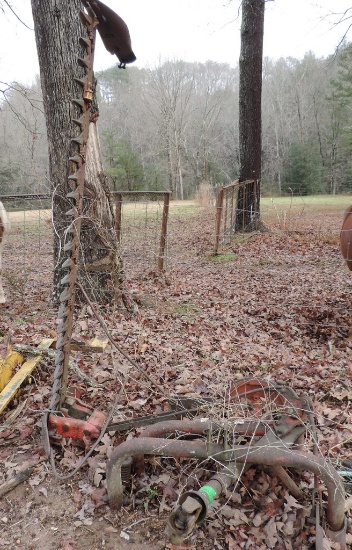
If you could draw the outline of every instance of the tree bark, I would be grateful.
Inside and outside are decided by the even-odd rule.
[[[54,251],[54,276],[53,301],[57,303],[60,290],[60,281],[65,273],[62,266],[64,260],[63,247],[67,239],[68,219],[66,213],[71,207],[66,196],[69,191],[68,179],[71,169],[69,159],[75,154],[75,146],[70,139],[77,136],[77,126],[72,120],[80,116],[80,109],[72,103],[73,99],[82,97],[82,88],[73,78],[84,78],[84,69],[78,65],[77,59],[84,57],[85,50],[78,40],[86,35],[86,30],[79,18],[79,12],[82,7],[80,0],[31,0],[38,54],[49,147],[49,170],[53,199]],[[123,272],[114,231],[114,216],[108,187],[102,168],[99,143],[94,121],[90,125],[86,161],[84,208],[81,228],[79,274],[80,282],[86,289],[89,295],[109,299],[122,284]],[[97,120],[97,112],[91,114],[93,121]]]
[[[262,131],[261,101],[262,93],[262,69],[263,47],[265,0],[243,0],[242,5],[241,46],[239,65],[240,74],[239,105],[239,138],[240,160],[240,181],[255,179],[253,183],[239,189],[238,202],[238,212],[236,222],[237,230],[252,231],[259,228],[260,222],[260,189],[261,167]]]

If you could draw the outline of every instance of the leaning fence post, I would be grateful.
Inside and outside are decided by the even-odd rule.
[[[114,193],[115,199],[115,210],[116,208],[115,217],[115,229],[117,241],[120,245],[121,241],[121,235],[122,213],[122,194],[120,193]]]
[[[165,265],[165,251],[167,239],[167,228],[169,208],[170,196],[170,192],[164,192],[164,202],[163,209],[162,222],[160,242],[158,261],[158,270],[163,272]]]
[[[217,203],[216,218],[216,227],[214,251],[214,255],[217,255],[219,251],[220,240],[221,232],[222,210],[223,206],[223,199],[224,193],[223,188],[219,186],[218,189]]]

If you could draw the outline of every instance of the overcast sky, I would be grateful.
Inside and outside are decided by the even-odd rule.
[[[136,67],[155,66],[163,59],[180,59],[203,62],[209,59],[218,62],[226,62],[233,66],[237,65],[240,47],[240,28],[241,18],[239,12],[240,0],[118,0],[105,0],[106,4],[116,11],[128,24],[132,40],[132,46],[137,58]],[[351,7],[351,0],[273,0],[266,3],[264,46],[264,55],[272,58],[287,57],[302,58],[306,52],[311,50],[319,57],[325,57],[332,53],[348,28],[349,21],[336,25],[340,13]],[[0,81],[10,82],[16,80],[22,83],[30,84],[39,72],[36,54],[34,31],[28,29],[18,21],[5,5],[5,13],[0,15],[1,32],[0,37]],[[33,24],[29,0],[8,0],[17,14],[32,30]],[[95,64],[95,71],[114,65],[116,58],[107,53],[99,40],[97,46]],[[352,32],[346,38],[352,41]]]

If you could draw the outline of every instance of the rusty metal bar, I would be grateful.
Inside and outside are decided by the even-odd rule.
[[[115,199],[115,229],[117,241],[120,245],[121,241],[121,237],[122,215],[122,193],[113,193],[113,195]]]
[[[228,243],[229,241],[228,237],[229,237],[228,219],[229,217],[229,207],[228,192],[224,193],[224,198],[225,206],[223,210],[224,215],[224,219],[223,240],[224,244]]]
[[[120,194],[123,196],[156,196],[161,197],[165,195],[166,193],[170,195],[171,197],[172,192],[170,191],[154,191],[151,190],[147,191],[111,191],[111,195],[114,196],[118,194]]]
[[[82,95],[77,98],[72,98],[72,102],[80,111],[79,119],[73,119],[79,128],[79,134],[70,139],[76,150],[73,156],[69,158],[69,167],[68,186],[71,190],[66,196],[72,208],[66,214],[72,221],[67,229],[66,240],[63,250],[66,258],[62,265],[66,272],[65,276],[60,281],[61,292],[59,297],[60,305],[58,314],[59,322],[57,329],[58,335],[56,346],[54,380],[51,399],[49,409],[54,410],[61,409],[65,401],[67,391],[70,348],[70,343],[72,335],[75,298],[75,288],[77,279],[80,237],[81,219],[85,178],[86,149],[89,133],[89,124],[93,93],[93,84],[94,80],[93,69],[96,29],[96,21],[91,13],[85,13],[82,9],[79,13],[82,22],[85,26],[88,39],[83,38],[85,53],[84,59],[78,60],[78,64],[84,65],[84,78],[75,80],[82,88]]]
[[[239,185],[239,181],[238,179],[233,182],[227,185],[222,187],[222,189],[226,191],[234,187],[237,187]]]
[[[300,451],[295,451],[282,447],[269,446],[252,447],[245,451],[242,447],[242,451],[235,450],[235,456],[238,461],[256,465],[280,466],[284,467],[310,471],[318,476],[324,483],[327,488],[328,493],[327,514],[327,520],[332,531],[339,531],[342,527],[344,523],[345,517],[344,505],[345,501],[345,493],[342,480],[333,467],[322,457]]]
[[[167,236],[168,216],[169,212],[170,194],[168,191],[164,195],[163,213],[162,218],[162,223],[160,241],[159,253],[158,258],[158,270],[163,271],[165,267],[165,252],[167,240]]]
[[[345,522],[345,493],[343,483],[336,471],[324,458],[313,454],[290,449],[288,444],[278,439],[273,431],[269,431],[258,442],[248,446],[235,446],[230,449],[224,449],[222,445],[213,443],[208,447],[208,442],[165,439],[148,437],[143,437],[124,442],[114,450],[108,462],[107,469],[107,483],[109,499],[111,507],[116,508],[121,507],[123,490],[121,476],[121,465],[130,456],[139,456],[143,454],[152,454],[157,456],[195,458],[211,458],[219,462],[232,462],[237,461],[244,464],[278,466],[310,471],[319,477],[324,483],[327,488],[328,495],[327,510],[327,518],[330,530],[341,535]],[[290,435],[291,444],[302,433],[300,428]]]
[[[221,233],[222,210],[223,208],[224,188],[220,187],[218,187],[217,205],[216,210],[216,229],[215,236],[214,255],[217,255],[219,252]]]
[[[208,419],[187,419],[185,418],[181,420],[166,420],[149,426],[144,429],[141,435],[142,438],[150,438],[161,437],[166,434],[175,432],[192,434],[197,435],[203,435],[211,430],[224,429],[220,422],[219,424]],[[237,423],[235,421],[231,423],[231,429],[237,434],[245,435],[246,434],[257,437],[262,437],[269,428],[273,427],[274,421],[264,422],[249,420],[242,420]]]
[[[205,441],[192,441],[152,438],[137,438],[126,441],[115,448],[112,453],[107,465],[107,487],[110,507],[117,510],[121,507],[123,495],[123,487],[121,475],[121,466],[128,457],[134,457],[143,454],[168,457],[185,458],[195,458],[204,459],[208,458],[208,451]],[[221,452],[221,445],[216,445],[217,452]]]
[[[48,200],[52,199],[52,194],[46,193],[39,193],[37,194],[30,194],[8,195],[2,195],[1,194],[0,199],[2,202],[18,200],[44,200],[48,199]]]
[[[333,467],[322,458],[312,454],[293,451],[279,446],[266,445],[254,446],[240,449],[235,448],[228,452],[228,458],[238,469],[240,462],[245,466],[252,464],[268,465],[276,469],[286,467],[311,471],[323,480],[328,490],[327,517],[329,526],[328,533],[330,538],[340,544],[342,549],[345,549],[347,524],[344,508],[345,494],[342,480]],[[176,512],[183,514],[184,524],[187,525],[187,511],[191,523],[197,508],[199,513],[199,492],[189,492],[179,498],[179,503],[189,503],[184,511],[180,506]],[[183,535],[179,529],[173,529],[173,513],[170,518],[171,524],[171,535],[176,539],[179,545]],[[198,523],[204,519],[208,508],[206,500],[202,507],[203,517],[195,516],[194,523]],[[209,458],[217,458],[222,461],[226,451],[221,451],[219,458],[213,454]],[[215,485],[213,498],[218,496],[221,492]],[[184,534],[189,535],[189,531]]]
[[[231,192],[230,205],[231,203],[230,210],[230,242],[235,231],[235,227],[234,222],[235,222],[234,211],[234,201],[235,187],[233,187]]]

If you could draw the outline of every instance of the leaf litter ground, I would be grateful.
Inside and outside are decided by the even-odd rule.
[[[247,376],[282,382],[312,399],[318,427],[320,451],[339,469],[342,460],[351,459],[352,438],[351,405],[351,278],[339,255],[338,233],[341,217],[338,213],[301,216],[282,227],[282,220],[273,218],[265,220],[271,232],[236,236],[230,247],[217,257],[211,257],[214,230],[212,213],[196,208],[191,215],[172,214],[169,241],[169,269],[164,273],[133,271],[133,263],[127,266],[128,286],[138,306],[138,312],[133,316],[117,306],[106,305],[98,308],[115,342],[136,361],[154,382],[146,378],[110,345],[103,354],[72,352],[70,382],[82,389],[82,400],[107,413],[120,385],[122,376],[129,376],[113,420],[163,412],[167,396],[186,395],[212,398],[213,414],[221,415],[225,392],[232,380]],[[39,458],[32,476],[2,499],[0,518],[0,548],[55,550],[173,548],[164,536],[165,523],[180,493],[203,485],[215,469],[214,463],[162,458],[147,458],[144,473],[132,477],[125,490],[124,506],[119,513],[112,513],[106,502],[105,467],[113,447],[126,438],[137,436],[142,430],[133,430],[121,436],[106,434],[87,464],[69,481],[59,482],[43,457],[40,416],[48,403],[52,384],[53,358],[49,352],[34,373],[33,381],[2,416],[0,429],[1,485],[34,458]],[[185,548],[220,549],[308,549],[314,547],[315,527],[310,518],[312,477],[309,473],[291,472],[306,497],[303,501],[296,500],[268,468],[252,467],[243,474],[239,483],[216,502],[208,519],[185,543]],[[12,260],[5,283],[10,299],[9,306],[1,312],[1,354],[5,355],[5,336],[12,330],[13,345],[33,348],[43,337],[55,337],[57,311],[50,307],[50,246],[42,242],[40,258],[34,254],[27,261],[27,272],[21,271],[14,239],[11,252]],[[104,334],[91,308],[85,304],[76,310],[75,339],[87,341],[94,336]],[[85,452],[66,441],[56,451],[57,469],[67,475]],[[28,270],[29,261],[42,266],[41,273]],[[339,548],[325,538],[324,548]]]

